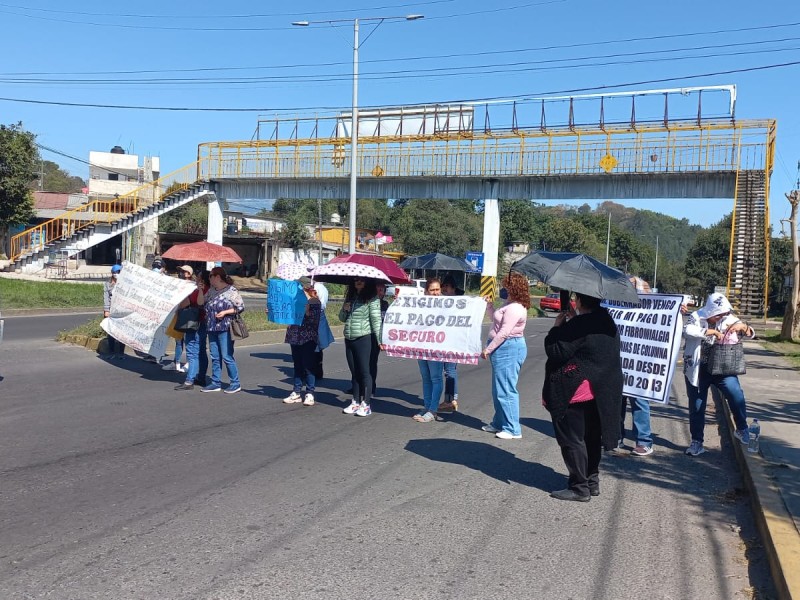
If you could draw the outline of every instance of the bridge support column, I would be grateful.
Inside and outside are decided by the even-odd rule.
[[[481,282],[481,295],[490,295],[493,299],[495,295],[495,279],[497,275],[498,264],[499,244],[500,227],[499,204],[498,199],[484,199],[483,255],[484,253],[484,258]]]
[[[222,245],[223,241],[223,232],[224,224],[222,207],[218,195],[214,194],[209,197],[208,208],[207,241],[211,243]],[[206,268],[210,269],[214,267],[214,263],[208,263]]]

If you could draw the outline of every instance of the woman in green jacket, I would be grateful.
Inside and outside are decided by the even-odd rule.
[[[349,406],[343,409],[344,413],[364,417],[371,415],[371,400],[373,381],[370,369],[370,358],[373,346],[372,336],[381,344],[381,317],[380,302],[377,296],[375,281],[362,278],[355,278],[349,288],[339,317],[344,323],[344,334],[347,363],[352,376],[353,397]]]

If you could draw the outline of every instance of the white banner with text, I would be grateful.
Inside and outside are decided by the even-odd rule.
[[[110,316],[101,322],[102,328],[111,336],[127,346],[158,358],[164,356],[170,337],[165,333],[177,305],[196,289],[196,284],[192,281],[183,280],[143,268],[128,262],[124,262],[111,298]]]
[[[682,334],[682,319],[680,315],[680,307],[683,300],[683,295],[653,294],[639,294],[641,306],[634,307],[627,303],[608,301],[602,302],[616,323],[620,338],[622,367],[624,378],[623,394],[665,404],[669,402],[670,388],[679,354]]]
[[[481,327],[486,308],[486,302],[483,298],[462,296],[400,296],[390,305],[384,321],[382,339],[386,353],[389,357],[418,359],[465,364],[478,364],[482,350]]]

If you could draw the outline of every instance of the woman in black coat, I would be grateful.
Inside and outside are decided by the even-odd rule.
[[[547,358],[543,396],[545,406],[551,414],[556,436],[569,474],[568,489],[553,492],[551,496],[558,499],[588,502],[591,496],[599,496],[599,466],[603,447],[611,451],[619,438],[619,418],[623,384],[619,338],[616,325],[606,309],[601,307],[599,299],[577,293],[575,309],[560,314],[544,341]]]

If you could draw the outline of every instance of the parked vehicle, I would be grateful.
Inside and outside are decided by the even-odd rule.
[[[559,293],[548,293],[545,297],[541,298],[540,302],[540,306],[541,310],[546,311],[553,311],[557,312],[561,310],[560,296]]]
[[[393,290],[395,298],[404,295],[411,295],[420,296],[425,294],[425,287],[426,279],[413,279],[411,285],[394,286]]]
[[[561,308],[560,293],[548,293],[545,297],[541,298],[540,303],[540,309],[544,311],[549,311],[560,312]],[[574,300],[571,300],[571,304],[574,309],[575,304]]]

